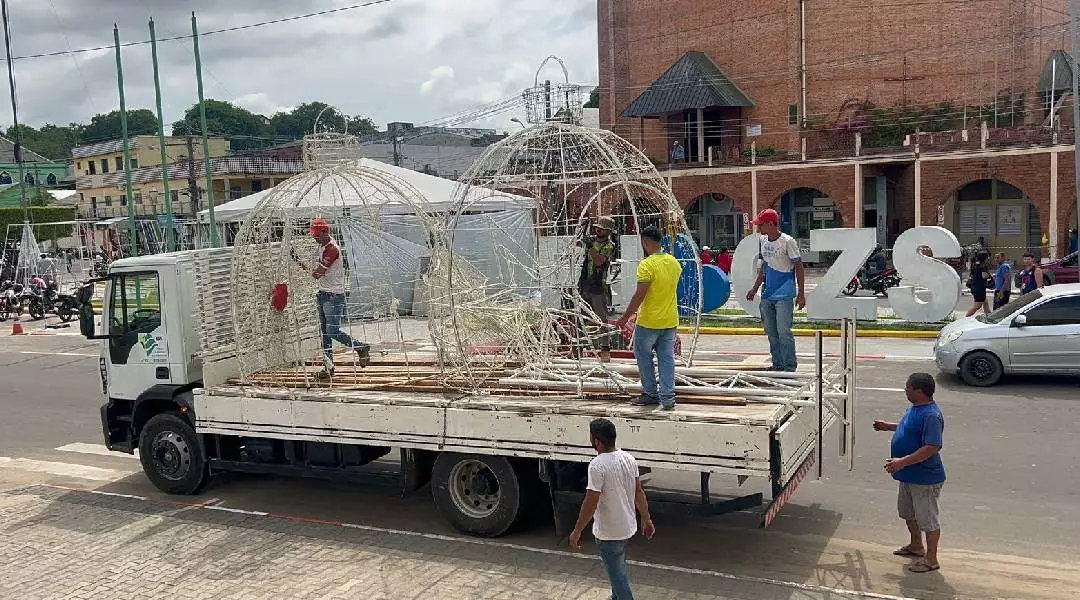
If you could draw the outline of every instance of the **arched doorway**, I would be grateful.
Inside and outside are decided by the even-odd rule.
[[[737,208],[733,199],[723,194],[706,193],[698,197],[685,209],[685,213],[688,230],[696,240],[699,247],[706,246],[713,248],[727,248],[732,251],[744,236],[746,224],[742,213]]]
[[[801,247],[809,248],[810,231],[816,229],[843,227],[842,216],[834,203],[827,194],[815,188],[801,187],[787,191],[780,196],[778,204],[781,221],[781,230],[799,241]]]
[[[961,245],[976,244],[981,240],[991,253],[1003,252],[1009,260],[1020,261],[1024,253],[1030,252],[1038,259],[1046,254],[1046,247],[1042,241],[1043,233],[1039,212],[1024,191],[1000,179],[981,179],[969,183],[957,189],[948,201],[952,206],[946,207],[947,225],[956,235]]]

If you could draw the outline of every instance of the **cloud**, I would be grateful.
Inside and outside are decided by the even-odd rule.
[[[123,42],[146,40],[151,9],[158,34],[165,121],[176,121],[197,98],[191,39],[166,40],[190,33],[190,10],[198,14],[206,98],[230,99],[264,114],[314,100],[326,101],[348,114],[369,116],[378,123],[396,121],[429,122],[516,94],[533,84],[534,71],[549,53],[565,58],[573,82],[593,85],[597,80],[595,0],[559,0],[559,11],[533,0],[397,0],[333,14],[220,33],[211,31],[356,4],[357,0],[193,0],[182,2],[146,2],[142,0],[111,0],[105,3],[11,0],[14,55],[21,56],[112,44],[112,23],[117,22]],[[21,119],[32,125],[88,120],[94,114],[116,109],[118,102],[113,52],[107,51],[15,60]],[[154,107],[154,94],[148,44],[123,48],[126,101],[130,108]],[[480,116],[470,125],[496,127],[525,112],[519,106],[504,113]],[[545,76],[562,76],[557,70],[545,69]]]
[[[454,69],[447,65],[442,65],[437,67],[430,72],[429,77],[425,82],[421,84],[420,88],[421,94],[428,94],[443,82],[447,82],[453,80],[454,76]]]

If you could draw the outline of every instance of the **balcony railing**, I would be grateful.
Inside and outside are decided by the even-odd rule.
[[[932,132],[916,132],[905,136],[900,143],[866,144],[861,132],[818,130],[805,131],[800,138],[800,148],[796,150],[774,147],[753,142],[723,147],[709,147],[703,160],[687,161],[653,160],[659,169],[674,170],[714,167],[745,167],[755,165],[812,161],[894,156],[898,158],[914,158],[916,154],[959,152],[975,152],[998,149],[1048,146],[1058,144],[1073,144],[1074,129],[1025,126],[994,128],[984,123],[979,127],[963,130]]]
[[[304,168],[302,160],[254,156],[228,156],[211,158],[211,172],[214,177],[223,176],[292,175],[302,172]],[[122,186],[125,182],[124,171],[106,174],[80,176],[76,181],[76,187],[81,189],[117,186]],[[204,161],[196,160],[193,164],[186,160],[167,165],[170,180],[187,179],[193,170],[197,179],[205,179]],[[131,171],[132,183],[145,183],[162,180],[162,167],[158,165],[139,168]]]

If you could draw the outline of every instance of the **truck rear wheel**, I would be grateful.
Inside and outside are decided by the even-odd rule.
[[[209,478],[208,464],[194,429],[181,415],[175,412],[166,412],[154,416],[144,425],[139,438],[140,460],[146,475],[159,490],[172,494],[193,494],[199,492],[205,485]]]
[[[521,483],[510,461],[503,457],[448,453],[441,453],[435,460],[432,473],[432,492],[437,509],[455,528],[467,534],[485,537],[496,537],[506,532],[524,512]]]

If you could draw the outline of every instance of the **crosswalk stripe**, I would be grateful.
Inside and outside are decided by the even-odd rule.
[[[136,449],[134,455],[128,454],[124,452],[118,452],[110,450],[102,444],[76,442],[67,444],[63,446],[55,448],[55,450],[65,452],[72,452],[84,454],[89,454],[119,458],[124,459],[138,459],[138,450]]]
[[[7,457],[0,456],[0,468],[12,468],[26,471],[43,473],[60,476],[97,481],[114,481],[137,472],[103,468],[67,463]]]

